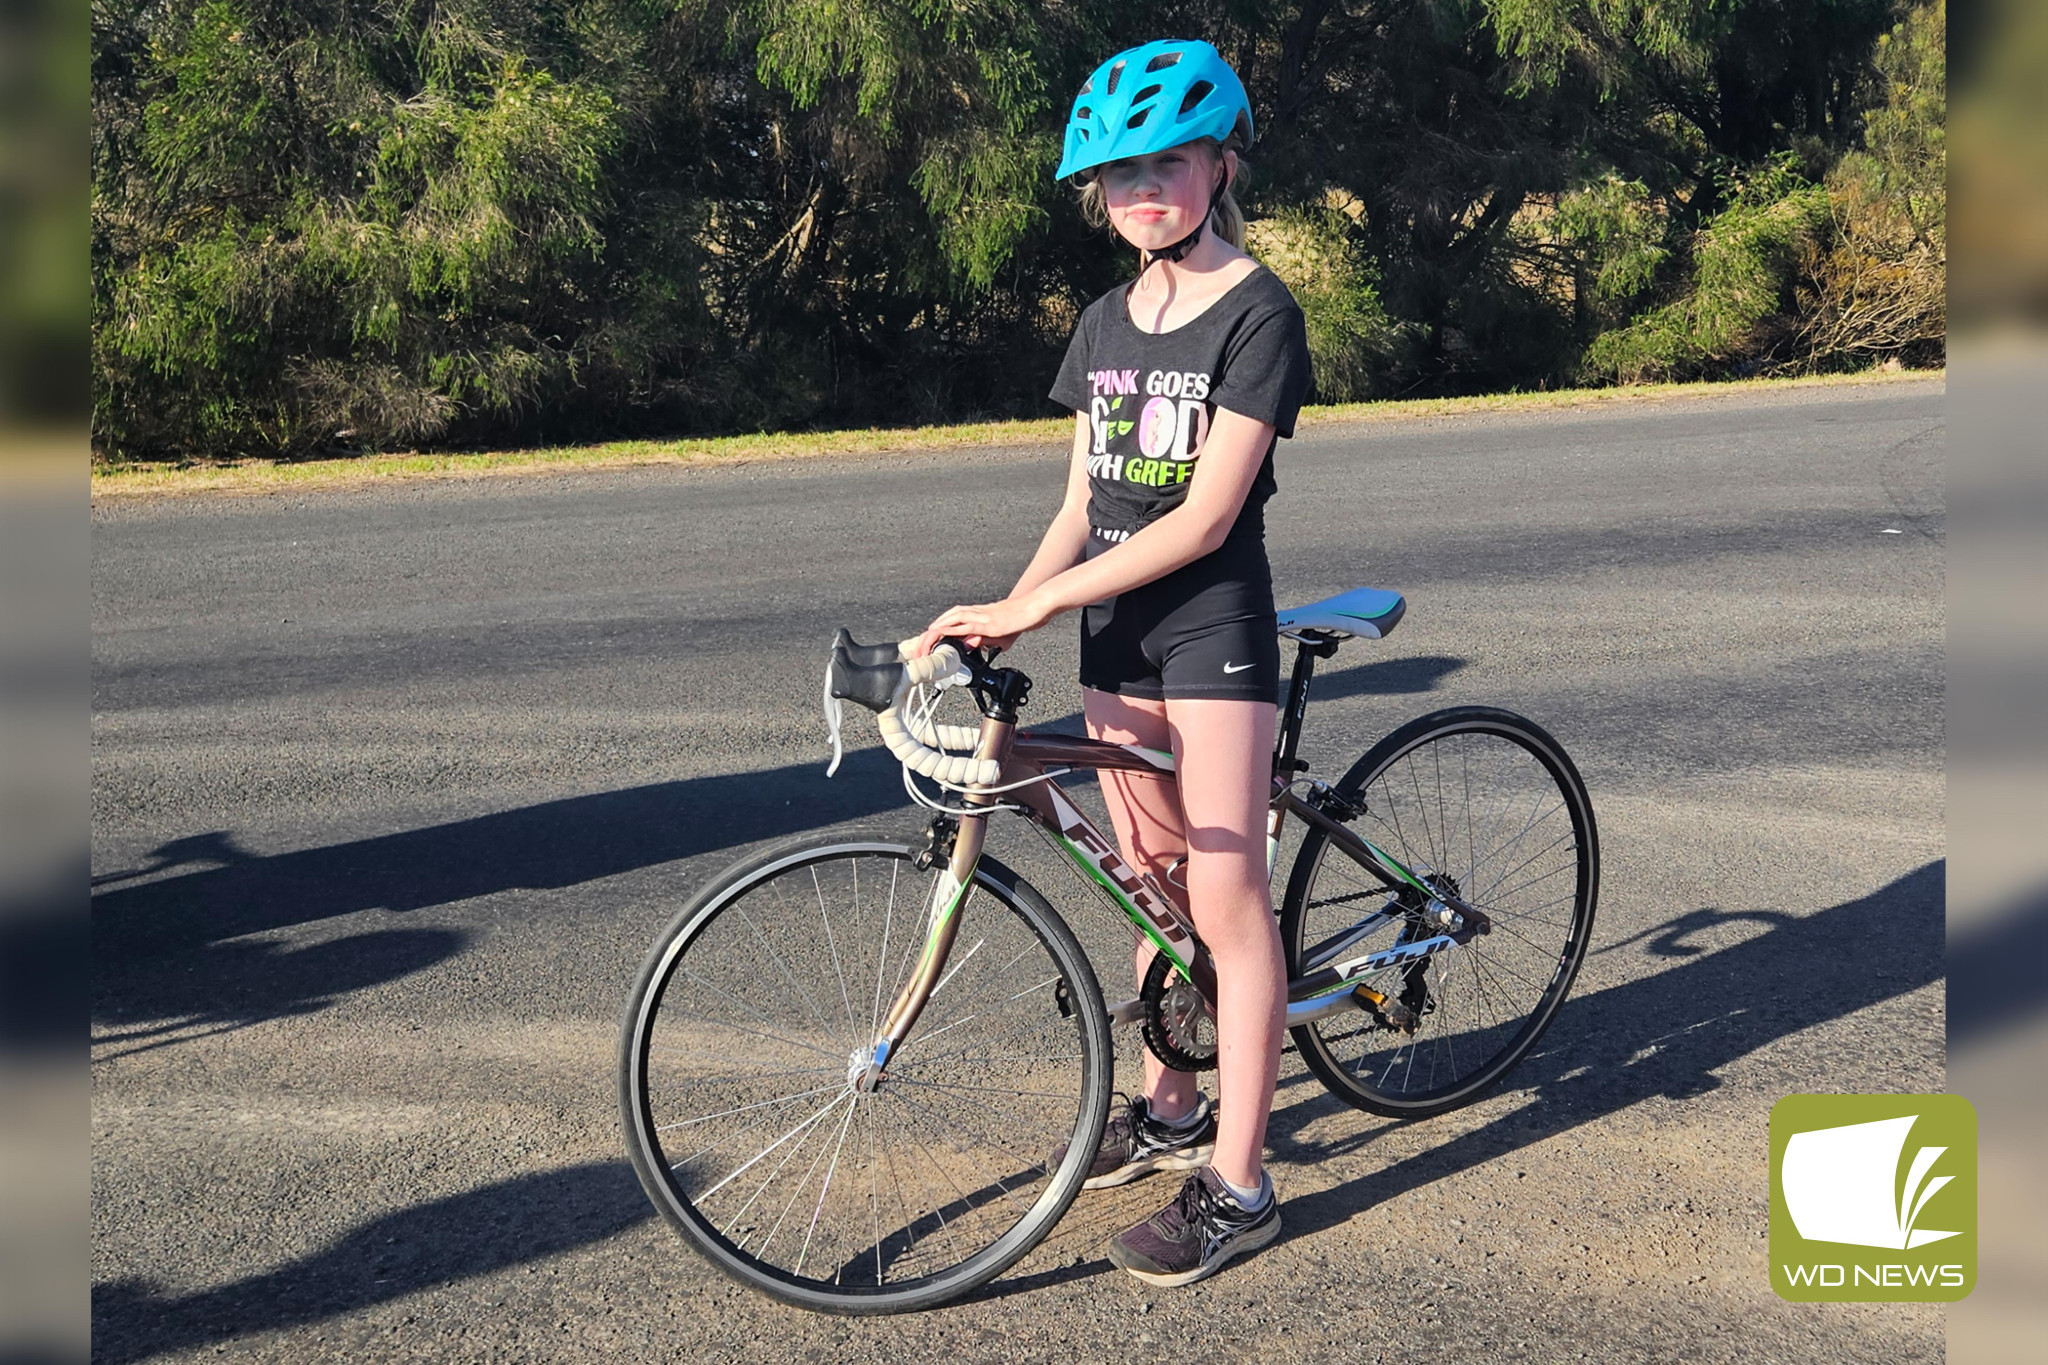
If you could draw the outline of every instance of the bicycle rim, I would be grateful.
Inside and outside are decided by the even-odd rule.
[[[982,859],[944,975],[878,1088],[863,1094],[849,1078],[922,951],[933,873],[917,870],[907,847],[887,842],[843,842],[779,852],[740,867],[680,914],[650,956],[626,1018],[621,1092],[632,1155],[650,1195],[675,1228],[726,1273],[798,1306],[834,1312],[889,1312],[934,1305],[995,1276],[1030,1249],[1066,1210],[1086,1175],[1107,1107],[1109,1041],[1097,984],[1078,945],[1044,900],[993,859]]]
[[[1366,809],[1350,826],[1432,884],[1475,905],[1491,919],[1491,930],[1412,964],[1395,965],[1362,980],[1419,1016],[1413,1033],[1388,1027],[1368,1013],[1346,1013],[1293,1031],[1304,1059],[1333,1092],[1362,1109],[1395,1116],[1422,1117],[1472,1102],[1533,1048],[1568,991],[1587,947],[1597,894],[1597,842],[1590,803],[1574,766],[1545,731],[1518,716],[1488,708],[1459,708],[1413,721],[1374,747],[1338,786]],[[1281,926],[1293,969],[1315,948],[1389,902],[1392,892],[1328,840],[1314,834],[1302,847],[1290,885]],[[1340,955],[1347,960],[1440,933],[1421,919],[1422,897],[1411,893],[1395,901],[1389,921]]]

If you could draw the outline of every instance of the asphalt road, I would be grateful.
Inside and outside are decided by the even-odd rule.
[[[1192,1290],[1154,1291],[1108,1265],[1100,1244],[1172,1194],[1168,1178],[1084,1197],[1045,1244],[976,1300],[908,1319],[831,1320],[786,1309],[724,1281],[654,1219],[624,1160],[613,1101],[616,1016],[649,939],[684,896],[762,842],[851,820],[917,827],[864,718],[841,776],[826,783],[816,681],[833,627],[893,639],[949,604],[1003,591],[1059,497],[1061,451],[1037,449],[454,481],[318,493],[109,502],[94,508],[94,1353],[102,1359],[1116,1360],[1938,1361],[1939,1308],[1781,1303],[1766,1280],[1766,1114],[1778,1096],[1803,1091],[1929,1091],[1943,1088],[1943,400],[1939,382],[1620,404],[1595,411],[1318,427],[1283,445],[1269,541],[1283,603],[1366,584],[1403,590],[1410,614],[1389,642],[1347,645],[1319,694],[1304,751],[1329,773],[1409,715],[1476,700],[1526,711],[1570,748],[1595,798],[1606,865],[1593,955],[1542,1048],[1490,1099],[1408,1127],[1338,1106],[1288,1057],[1268,1154],[1286,1220],[1284,1241]],[[1102,908],[1015,834],[997,843],[1051,894],[1113,982],[1123,933]],[[1075,725],[1074,628],[1063,621],[1019,648],[1040,721]],[[1135,1073],[1136,1037],[1118,1034],[1123,1075]]]

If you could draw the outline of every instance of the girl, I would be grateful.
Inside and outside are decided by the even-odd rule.
[[[1077,413],[1066,500],[1008,598],[990,604],[957,606],[935,618],[920,642],[926,651],[947,635],[1001,648],[1067,610],[1083,609],[1080,671],[1089,734],[1104,740],[1172,749],[1179,781],[1105,772],[1103,793],[1126,857],[1165,886],[1182,860],[1189,910],[1217,965],[1220,1099],[1213,1107],[1188,1076],[1145,1056],[1146,1088],[1111,1120],[1086,1187],[1118,1185],[1156,1170],[1194,1170],[1168,1207],[1110,1241],[1109,1258],[1140,1278],[1161,1285],[1189,1284],[1279,1235],[1277,1202],[1260,1158],[1280,1054],[1285,1002],[1284,958],[1270,902],[1265,833],[1280,669],[1275,610],[1263,536],[1263,507],[1274,491],[1275,438],[1290,435],[1310,378],[1303,315],[1284,286],[1243,252],[1243,218],[1229,191],[1253,127],[1242,83],[1209,43],[1167,39],[1112,56],[1085,83],[1070,116],[1059,175],[1083,182],[1083,210],[1142,252],[1138,276],[1084,311],[1050,396]],[[1136,968],[1142,980],[1151,949],[1140,939]]]

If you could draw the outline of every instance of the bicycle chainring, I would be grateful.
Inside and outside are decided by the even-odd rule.
[[[1139,993],[1144,1005],[1142,1036],[1147,1047],[1166,1067],[1183,1072],[1202,1072],[1217,1066],[1217,1028],[1210,1008],[1193,984],[1183,979],[1165,953],[1155,953]]]

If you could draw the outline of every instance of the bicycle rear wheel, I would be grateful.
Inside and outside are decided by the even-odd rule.
[[[904,844],[853,838],[784,846],[743,862],[694,898],[663,932],[643,967],[623,1020],[620,1092],[629,1153],[651,1200],[683,1237],[730,1276],[796,1306],[838,1313],[885,1313],[935,1306],[1001,1273],[1037,1243],[1072,1203],[1098,1145],[1108,1103],[1113,1055],[1099,989],[1088,961],[1065,924],[1037,892],[993,858],[981,858],[944,976],[875,1090],[862,1094],[850,1078],[922,951],[934,872],[920,871]]]
[[[1371,749],[1335,786],[1364,812],[1350,825],[1434,887],[1463,898],[1491,918],[1491,931],[1411,963],[1396,963],[1363,981],[1421,1016],[1412,1035],[1363,1012],[1348,1012],[1291,1030],[1302,1059],[1333,1093],[1363,1110],[1395,1117],[1422,1118],[1474,1101],[1529,1052],[1562,1004],[1585,954],[1597,900],[1598,852],[1593,812],[1582,781],[1567,755],[1544,730],[1520,716],[1492,708],[1461,706],[1406,723]],[[1280,919],[1290,976],[1440,934],[1421,918],[1425,897],[1411,890],[1396,894],[1318,830],[1310,829],[1293,867]],[[1328,950],[1375,911],[1385,915],[1372,933]]]

